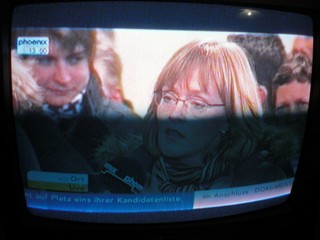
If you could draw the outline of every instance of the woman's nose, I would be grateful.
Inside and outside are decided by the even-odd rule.
[[[187,118],[188,116],[187,108],[185,106],[183,101],[178,101],[176,105],[175,105],[170,113],[169,118],[169,119],[174,120],[183,120]]]

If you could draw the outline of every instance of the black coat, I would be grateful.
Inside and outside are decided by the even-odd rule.
[[[115,134],[122,134],[126,131],[135,131],[139,120],[130,109],[122,104],[114,103],[104,99],[100,98],[99,91],[96,81],[91,80],[84,96],[83,95],[82,109],[81,113],[77,116],[71,119],[62,119],[57,123],[40,111],[26,112],[18,117],[18,121],[26,133],[34,149],[41,171],[74,173],[90,173],[95,172],[97,167],[94,160],[94,156],[95,150],[110,133]]]

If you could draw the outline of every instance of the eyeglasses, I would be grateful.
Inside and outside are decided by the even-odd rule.
[[[224,106],[224,104],[209,104],[207,103],[203,100],[199,98],[192,98],[182,99],[173,94],[174,93],[163,91],[155,91],[154,94],[157,95],[155,99],[158,105],[162,104],[170,106],[176,106],[179,101],[183,102],[184,106],[187,110],[195,113],[196,112],[200,112],[210,107]]]

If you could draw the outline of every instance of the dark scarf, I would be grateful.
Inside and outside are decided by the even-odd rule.
[[[161,192],[187,192],[203,190],[209,189],[211,185],[213,180],[219,176],[225,171],[228,164],[224,164],[223,166],[218,169],[216,166],[216,160],[214,159],[208,162],[202,167],[197,168],[174,163],[175,164],[170,164],[161,157],[155,164],[154,169],[154,175],[156,178]]]
[[[79,115],[82,109],[82,103],[83,97],[85,93],[85,90],[82,90],[71,102],[59,107],[50,106],[49,104],[44,104],[42,108],[42,109],[46,115],[47,115],[51,118],[56,122],[57,122],[61,119],[69,119],[74,118],[74,117]]]

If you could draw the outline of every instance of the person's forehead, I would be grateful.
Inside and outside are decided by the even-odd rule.
[[[201,97],[207,99],[216,98],[219,96],[218,89],[214,86],[216,86],[213,82],[213,80],[205,81],[204,80],[204,79],[199,78],[198,74],[194,73],[191,77],[182,77],[178,79],[172,84],[170,86],[166,85],[164,85],[163,90],[170,90],[174,92],[179,95],[183,94],[184,95],[191,97]]]
[[[303,97],[307,99],[309,98],[310,90],[310,86],[311,88],[310,82],[304,82],[302,83],[295,80],[291,82],[280,86],[279,86],[276,92],[276,100],[278,101],[289,98],[290,99],[300,98]]]
[[[55,41],[51,41],[50,44],[50,49],[53,51],[60,51],[66,53],[66,52],[71,53],[80,53],[86,51],[84,44],[78,43],[74,45],[64,45],[60,43],[62,42]]]

